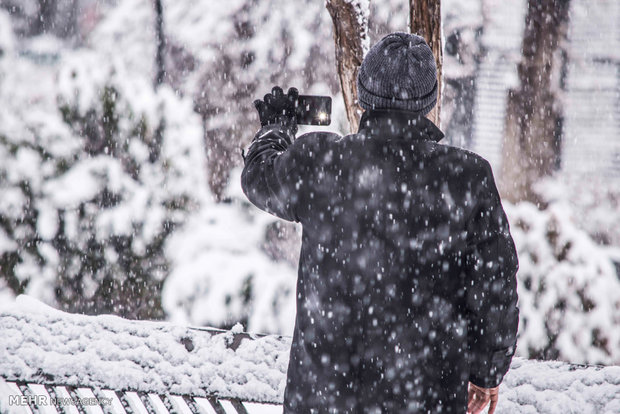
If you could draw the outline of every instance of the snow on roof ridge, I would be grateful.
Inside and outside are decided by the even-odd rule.
[[[165,322],[133,321],[110,315],[94,316],[68,314],[42,304],[33,298],[20,296],[13,303],[0,307],[0,375],[8,380],[58,384],[86,387],[99,387],[123,391],[127,390],[180,395],[215,396],[267,403],[282,403],[291,338],[272,335],[261,336],[242,333],[239,325],[228,331],[181,326]],[[620,412],[620,367],[575,365],[557,361],[537,361],[515,358],[502,386],[497,413],[563,412]]]

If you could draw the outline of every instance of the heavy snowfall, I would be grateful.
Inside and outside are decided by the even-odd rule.
[[[282,220],[256,208],[241,190],[242,155],[261,126],[253,104],[276,85],[298,88],[304,94],[332,96],[332,124],[328,127],[301,126],[298,135],[317,130],[346,135],[350,130],[336,66],[333,23],[323,1],[251,0],[0,0],[0,377],[22,376],[24,381],[34,380],[34,354],[49,373],[63,377],[64,355],[77,352],[61,339],[71,337],[89,352],[79,362],[83,375],[74,385],[137,388],[153,385],[147,392],[187,394],[226,393],[252,401],[281,403],[291,338],[295,327],[297,276],[302,226]],[[519,324],[515,358],[503,384],[498,412],[620,412],[620,76],[620,4],[612,0],[572,0],[549,86],[560,121],[541,121],[554,132],[552,166],[523,192],[500,193],[520,262],[517,277]],[[444,49],[441,121],[445,144],[473,151],[488,159],[497,180],[509,176],[504,139],[518,100],[528,0],[445,0],[440,2]],[[392,31],[408,31],[409,2],[402,0],[353,1],[368,24],[367,48]],[[204,352],[191,354],[187,369],[161,363],[187,357],[175,341],[198,326],[227,330],[220,337],[193,331]],[[225,342],[241,331],[271,336],[243,343],[237,353],[228,350]],[[128,369],[126,377],[106,370],[107,351]],[[154,373],[135,370],[136,360],[149,360]],[[132,334],[142,337],[158,332],[149,344],[133,343]],[[81,326],[89,329],[88,341],[75,331]],[[149,384],[149,378],[165,378],[165,384]],[[126,349],[145,345],[133,354]]]

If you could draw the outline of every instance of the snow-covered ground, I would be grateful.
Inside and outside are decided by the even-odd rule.
[[[211,0],[163,0],[168,46],[176,51],[169,65],[170,84],[152,89],[156,44],[152,3],[140,0],[102,2],[82,43],[73,44],[49,34],[21,37],[16,17],[3,7],[0,12],[0,261],[0,303],[13,301],[16,294],[25,293],[54,306],[83,312],[128,314],[127,305],[106,296],[106,286],[121,286],[138,270],[150,284],[161,283],[161,290],[147,296],[142,309],[160,309],[160,316],[177,325],[229,326],[242,319],[249,331],[289,334],[294,324],[296,267],[269,254],[264,245],[274,243],[266,236],[276,220],[250,205],[239,187],[239,168],[233,169],[223,202],[216,202],[207,185],[211,159],[204,140],[228,124],[230,137],[246,144],[258,125],[251,102],[274,84],[303,87],[303,92],[333,95],[334,109],[332,130],[342,132],[346,122],[334,67],[330,19],[323,2],[275,0],[215,2]],[[517,355],[586,363],[620,364],[620,264],[619,244],[620,201],[613,178],[602,174],[599,182],[586,177],[568,188],[555,181],[542,190],[551,206],[543,211],[530,204],[505,205],[520,258],[519,291],[521,314]],[[454,56],[445,53],[444,74],[451,79],[474,76],[475,57],[475,34],[485,25],[485,40],[499,47],[509,34],[516,51],[521,43],[523,2],[451,0],[444,3],[444,36],[457,29],[465,49]],[[400,0],[370,1],[371,36],[375,41],[388,31],[407,29],[407,2]],[[111,87],[118,120],[116,156],[107,150],[91,155],[86,151],[106,118],[103,99]],[[612,53],[611,33],[587,24],[596,34],[578,45]],[[206,125],[193,106],[206,96],[213,110]],[[158,160],[151,162],[150,146],[160,130],[162,145]],[[607,1],[588,7],[597,21],[607,9]],[[241,164],[240,151],[233,153],[231,164]],[[587,15],[584,1],[579,1],[580,19]],[[498,132],[490,136],[498,146],[503,117]],[[112,194],[113,204],[105,207],[101,201]],[[254,28],[250,35],[237,33],[242,27]],[[242,62],[242,55],[254,59],[248,68]],[[505,99],[505,94],[489,88],[488,93]],[[115,245],[115,240],[131,238],[131,243]],[[133,290],[116,288],[119,297]],[[78,120],[65,119],[73,109]],[[489,117],[489,110],[480,110],[479,117]],[[36,0],[20,0],[19,4],[36,4]],[[247,90],[247,96],[237,98],[238,90]],[[510,85],[509,79],[500,78],[504,88]],[[217,64],[231,61],[232,69]],[[291,242],[287,250],[299,249]],[[168,223],[175,223],[168,235]]]
[[[132,321],[109,315],[88,316],[63,313],[26,296],[18,296],[16,300],[4,304],[0,310],[0,375],[8,380],[22,380],[30,382],[49,382],[75,386],[112,388],[162,394],[189,394],[203,397],[209,395],[270,403],[281,403],[284,389],[290,338],[272,335],[260,337],[242,334],[242,328],[239,324],[230,331],[218,331],[159,322]],[[501,388],[497,413],[620,413],[620,366],[580,366],[557,362],[544,362],[515,358]],[[0,411],[9,412],[7,395],[0,395]]]

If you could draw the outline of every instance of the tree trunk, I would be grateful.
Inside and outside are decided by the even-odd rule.
[[[443,54],[441,34],[441,0],[409,0],[410,8],[409,24],[411,33],[417,34],[423,37],[429,45],[435,57],[437,69],[437,78],[438,86],[437,103],[435,108],[426,116],[438,126],[440,126],[441,96],[442,94],[442,74]]]
[[[53,32],[54,26],[54,21],[56,16],[57,8],[57,0],[38,0],[39,6],[38,20],[37,18],[36,23],[35,34],[47,34]]]
[[[331,16],[334,27],[334,36],[337,68],[349,123],[350,133],[356,133],[362,111],[358,104],[357,93],[357,77],[360,66],[368,47],[368,8],[363,6],[364,2],[360,0],[326,0],[326,6]]]
[[[506,112],[504,145],[503,149],[500,188],[503,196],[511,202],[526,201],[541,203],[540,199],[533,190],[533,185],[542,178],[550,175],[559,167],[562,129],[562,111],[558,96],[562,83],[562,60],[567,56],[562,52],[561,43],[565,40],[568,23],[569,0],[528,0],[528,7],[526,17],[522,50],[522,58],[518,67],[519,87],[509,91]]]
[[[243,133],[241,128],[257,113],[251,103],[256,97],[256,92],[259,84],[254,76],[248,76],[249,71],[256,71],[253,41],[256,37],[257,26],[253,22],[252,16],[256,13],[257,0],[245,0],[243,6],[235,13],[231,22],[234,32],[227,41],[235,46],[221,48],[212,64],[203,65],[200,77],[198,92],[195,98],[195,110],[202,116],[207,166],[207,181],[212,194],[217,202],[226,200],[225,190],[228,185],[231,170],[241,161],[241,145],[248,136]],[[276,45],[283,50],[289,51],[293,48],[286,43],[288,36],[286,30],[281,30]],[[274,67],[287,68],[288,51],[269,63]],[[277,70],[271,74],[270,85],[277,84],[280,74]],[[237,105],[233,103],[245,103]]]
[[[163,23],[163,9],[161,0],[154,0],[154,5],[156,16],[156,24],[155,28],[157,45],[156,52],[156,74],[154,82],[155,89],[164,82],[165,74],[165,39]]]

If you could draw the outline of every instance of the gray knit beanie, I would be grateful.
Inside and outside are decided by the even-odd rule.
[[[360,106],[365,109],[401,109],[426,115],[435,106],[437,98],[437,72],[435,59],[431,49],[422,37],[412,34],[397,32],[386,36],[369,50],[361,65],[357,78],[358,96]]]

